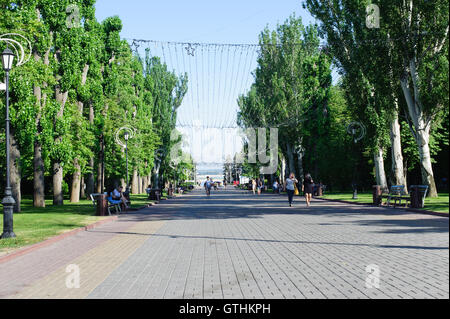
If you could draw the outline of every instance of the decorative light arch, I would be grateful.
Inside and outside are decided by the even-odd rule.
[[[27,38],[20,34],[16,33],[8,33],[0,35],[0,42],[6,42],[7,46],[13,49],[17,59],[15,66],[20,66],[26,63],[30,60],[31,56],[32,49],[31,42]],[[0,91],[6,90],[6,84],[0,82]],[[28,55],[23,45],[19,41],[25,42],[28,49]]]
[[[127,126],[119,128],[116,132],[115,137],[115,139],[116,143],[124,148],[126,147],[125,143],[121,140],[120,135],[121,131],[126,131],[129,133],[130,139],[134,138],[137,132],[135,128],[125,127]]]
[[[20,34],[16,33],[8,33],[0,35],[0,42],[6,42],[8,46],[12,47],[16,54],[17,59],[16,66],[20,66],[26,63],[30,60],[31,56],[32,49],[31,42],[24,36]],[[20,41],[25,42],[28,50],[25,50],[24,47]]]

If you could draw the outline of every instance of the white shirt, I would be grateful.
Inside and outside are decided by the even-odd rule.
[[[291,190],[295,190],[294,182],[295,184],[297,181],[296,179],[292,179],[288,178],[287,180],[286,178],[286,189]]]

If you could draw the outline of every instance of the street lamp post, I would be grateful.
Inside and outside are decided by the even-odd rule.
[[[14,53],[7,47],[2,54],[2,62],[3,68],[6,74],[6,80],[5,84],[6,88],[6,153],[6,179],[5,196],[2,201],[3,207],[3,232],[0,238],[3,239],[16,237],[13,230],[13,209],[15,204],[15,200],[12,196],[12,191],[10,183],[10,130],[9,107],[9,73],[12,67],[13,62],[14,58]]]
[[[125,141],[126,145],[125,144],[126,158],[126,193],[129,193],[129,180],[128,163],[128,152],[127,145],[129,137],[129,132],[127,131],[125,131],[124,136]]]
[[[357,168],[355,164],[353,176],[353,181],[352,185],[353,189],[353,195],[352,199],[358,199],[357,188],[357,184],[356,180]],[[355,147],[357,142],[356,136],[357,132],[355,127],[353,127],[351,131],[352,131],[352,134]]]
[[[366,133],[366,129],[362,122],[354,122],[348,123],[347,130],[348,134],[352,136],[355,147],[355,151],[356,150],[356,146],[358,142],[359,141],[364,137]],[[357,199],[358,198],[357,191],[357,176],[358,170],[357,168],[358,164],[358,160],[356,160],[354,167],[353,175],[352,180],[353,195],[353,199]]]

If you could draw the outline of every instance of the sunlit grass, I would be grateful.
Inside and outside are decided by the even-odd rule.
[[[95,216],[96,212],[96,208],[90,200],[82,200],[76,204],[71,203],[66,199],[63,206],[52,206],[52,200],[46,200],[46,208],[36,208],[32,206],[32,198],[24,197],[21,204],[22,209],[21,213],[14,214],[14,230],[16,238],[0,240],[0,254],[10,251],[10,250],[33,244],[74,229],[86,226],[108,217]],[[150,202],[147,198],[147,194],[141,195],[131,195],[132,208],[137,209],[145,206]],[[0,218],[0,231],[3,231],[3,218]]]
[[[449,193],[439,193],[439,198],[425,198],[425,205],[424,210],[443,213],[449,213]],[[355,202],[369,204],[373,203],[373,197],[372,193],[358,193],[358,199],[352,199],[353,195],[352,193],[332,193],[330,194],[324,194],[323,198],[327,199],[338,200],[342,200],[351,202]]]

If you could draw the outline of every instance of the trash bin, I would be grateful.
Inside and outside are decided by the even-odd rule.
[[[317,188],[316,195],[318,197],[322,197],[323,195],[323,188],[322,184],[319,184]]]
[[[373,204],[378,206],[382,204],[382,190],[380,185],[374,185],[373,188]]]
[[[410,190],[411,202],[411,207],[414,208],[424,208],[424,202],[422,193],[417,185],[412,185]]]
[[[106,194],[101,194],[103,195],[99,195],[97,201],[97,208],[96,215],[99,216],[106,216],[107,214],[108,205],[107,196]]]

